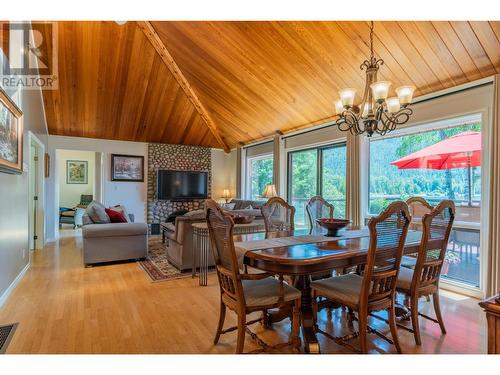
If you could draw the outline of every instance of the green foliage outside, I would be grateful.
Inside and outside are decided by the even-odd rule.
[[[418,195],[423,196],[431,202],[435,203],[443,199],[453,199],[459,204],[466,204],[468,194],[467,173],[467,168],[444,170],[415,169],[400,170],[389,163],[452,136],[468,130],[480,131],[480,124],[473,124],[392,138],[384,138],[370,142],[370,213],[377,214],[383,210],[392,201],[401,199],[405,200],[412,196]],[[481,167],[474,167],[472,171],[472,193],[473,203],[479,203],[481,191]]]
[[[266,185],[272,183],[273,177],[273,157],[267,157],[269,158],[250,160],[250,195],[252,200],[256,200],[260,199],[264,190]]]

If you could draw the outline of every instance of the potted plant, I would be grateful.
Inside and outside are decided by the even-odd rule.
[[[442,267],[441,274],[443,275],[447,275],[451,264],[458,264],[461,262],[461,258],[454,251],[450,251],[446,250],[445,256]],[[428,258],[437,258],[439,255],[439,251],[437,250],[433,250],[428,252]]]

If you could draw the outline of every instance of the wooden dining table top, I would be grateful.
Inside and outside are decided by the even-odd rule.
[[[254,250],[245,250],[243,263],[251,266],[276,272],[280,271],[295,274],[300,274],[310,272],[317,272],[335,267],[360,264],[364,262],[369,247],[370,239],[368,228],[363,228],[356,237],[350,237],[348,231],[340,232],[341,237],[325,237],[323,242],[305,243]],[[309,234],[309,230],[294,230],[269,233],[266,238],[266,233],[256,233],[234,236],[236,251],[244,251],[244,249],[238,249],[238,243],[244,243],[250,241],[287,237],[302,236]],[[418,231],[410,230],[407,236],[404,249],[404,254],[410,254],[418,251],[422,233]],[[382,248],[376,251],[383,257],[384,249]]]

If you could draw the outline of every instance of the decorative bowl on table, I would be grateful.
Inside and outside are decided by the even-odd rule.
[[[316,219],[317,223],[328,231],[326,235],[326,236],[331,237],[338,237],[338,231],[343,228],[347,226],[350,222],[351,221],[346,219],[324,218],[319,218],[321,219]]]
[[[234,223],[237,224],[247,224],[251,223],[254,219],[255,218],[254,216],[250,216],[238,214],[230,214],[231,218],[232,218]]]

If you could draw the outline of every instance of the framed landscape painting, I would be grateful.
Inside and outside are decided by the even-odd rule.
[[[66,160],[66,184],[88,184],[88,161]]]
[[[23,145],[22,140],[23,136],[22,119],[22,112],[10,98],[5,91],[0,88],[0,171],[10,173],[21,173],[23,166]]]
[[[142,182],[144,181],[144,156],[125,155],[113,154],[111,156],[111,177],[112,181]]]

